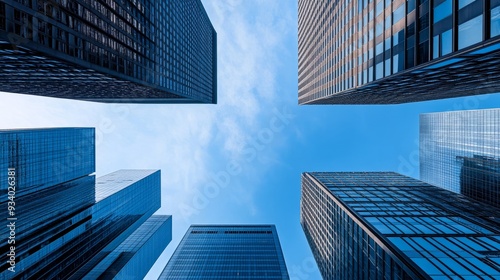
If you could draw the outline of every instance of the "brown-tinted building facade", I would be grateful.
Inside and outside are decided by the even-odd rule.
[[[494,0],[387,0],[317,1],[299,0],[298,38],[299,64],[299,104],[393,104],[498,92],[500,91],[500,84],[496,82],[500,77],[499,61],[500,45],[500,0]]]

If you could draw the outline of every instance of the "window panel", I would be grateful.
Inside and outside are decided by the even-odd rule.
[[[434,23],[436,23],[452,14],[452,0],[447,0],[445,1],[434,8]]]
[[[482,23],[483,16],[482,15],[468,21],[464,23],[459,25],[458,30],[458,48],[461,49],[472,45],[479,42],[483,40],[482,36],[483,32]]]

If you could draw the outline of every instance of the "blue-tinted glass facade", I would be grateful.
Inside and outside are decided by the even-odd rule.
[[[158,279],[285,279],[289,279],[275,225],[193,225],[189,229]]]
[[[216,75],[216,33],[200,0],[174,0],[170,1],[134,0],[119,1],[113,0],[98,1],[82,0],[73,1],[45,0],[23,1],[8,0],[0,2],[0,63],[4,66],[0,70],[0,91],[104,102],[167,103],[216,103],[217,90]]]
[[[172,239],[172,216],[153,215],[147,220],[133,233],[115,249],[111,252],[89,273],[83,279],[142,279],[147,273],[156,260]]]
[[[160,194],[160,170],[120,170],[96,179],[96,204],[91,208],[92,217],[87,231],[73,239],[64,248],[59,250],[59,254],[53,261],[56,265],[46,268],[31,276],[39,279],[58,277],[63,278],[80,279],[92,270],[94,266],[128,237],[156,211],[161,207]]]
[[[498,279],[500,275],[500,260],[497,255],[500,244],[500,229],[499,210],[477,201],[396,173],[382,172],[315,172],[302,174],[301,224],[324,279]]]
[[[50,129],[10,130],[0,130],[0,182],[7,182],[8,168],[15,168],[17,187],[16,191],[17,195],[23,195],[85,176],[95,172],[95,130],[91,128],[56,128]],[[0,184],[0,191],[6,194],[8,185]],[[3,194],[0,201],[6,201],[7,197]]]
[[[7,221],[9,217],[15,225],[15,238],[12,243],[6,241],[0,246],[1,256],[0,279],[10,279],[23,269],[35,264],[61,246],[61,241],[57,238],[76,231],[89,219],[89,210],[95,202],[95,177],[91,175],[95,170],[95,132],[93,128],[47,128],[49,129],[0,130],[0,144],[1,150],[0,164],[1,168],[0,177],[2,193],[0,205],[5,209],[0,215],[3,221]],[[14,244],[16,258],[15,273],[7,270],[11,265],[7,263],[8,256]],[[0,234],[6,238],[12,235],[12,229],[5,226],[0,230]],[[13,188],[8,188],[11,175],[16,183]],[[6,210],[13,206],[12,212]],[[11,170],[15,171],[9,174]]]
[[[15,205],[15,227],[16,257],[18,261],[16,265],[17,271],[35,265],[41,260],[45,259],[64,244],[62,237],[71,238],[84,231],[85,226],[89,224],[91,217],[91,208],[95,201],[94,189],[95,185],[95,176],[87,176],[27,195],[19,196],[14,199]],[[11,266],[6,262],[6,255],[10,250],[10,245],[5,241],[1,246],[1,270],[0,278],[10,279],[14,274],[6,269]],[[1,236],[8,237],[11,229],[5,226],[0,229]],[[0,207],[7,210],[8,202],[1,202]],[[2,220],[7,221],[7,211],[1,214]]]
[[[47,231],[47,224],[31,237],[38,240],[42,236],[46,237],[44,245],[33,248],[27,248],[30,254],[39,250],[41,251],[28,257],[26,262],[20,261],[17,266],[22,272],[16,274],[15,279],[31,278],[44,279],[57,277],[65,279],[80,279],[88,273],[103,258],[119,245],[154,213],[160,206],[160,172],[144,170],[120,170],[97,179],[96,194],[103,194],[97,199],[97,203],[75,215],[70,221],[57,221],[61,224],[69,224],[59,232]],[[30,243],[19,240],[20,244]],[[12,273],[5,276],[13,277]]]
[[[142,270],[136,273],[143,273],[159,254],[149,256],[150,252],[162,251],[171,239],[171,227],[170,217],[160,217],[164,220],[160,227],[159,219],[143,224],[160,206],[160,170],[121,170],[96,179],[94,175],[95,164],[94,129],[86,128],[55,128],[53,129],[11,130],[0,131],[2,151],[1,165],[7,170],[16,170],[15,174],[6,172],[2,178],[2,186],[9,186],[9,177],[15,177],[17,182],[15,194],[10,194],[5,187],[0,205],[6,209],[0,214],[3,220],[15,225],[15,229],[4,226],[0,230],[4,241],[0,248],[0,279],[80,279],[105,257],[122,243],[132,247],[134,241],[138,241],[141,249],[137,251],[140,255],[148,254],[149,262],[141,263]],[[15,251],[15,265],[12,271],[7,270],[13,266],[6,261],[13,258],[6,254]],[[165,233],[170,234],[167,242],[157,236]],[[30,188],[17,187],[22,182],[27,182]],[[133,239],[128,237],[141,226],[142,231],[136,232]],[[14,243],[8,243],[8,236],[14,236]],[[10,214],[8,210],[9,206],[14,206]],[[149,227],[154,225],[156,230],[151,231]],[[147,243],[138,240],[148,238]],[[133,261],[127,267],[131,266],[138,261]],[[127,268],[129,275],[133,271]]]
[[[393,104],[499,92],[500,86],[495,82],[500,77],[498,56],[500,49],[500,0],[476,0],[472,1],[450,0],[374,0],[332,1],[322,0],[316,1],[298,0],[298,44],[299,104]]]
[[[500,109],[490,109],[486,110],[477,110],[459,111],[425,114],[420,115],[420,175],[422,180],[436,186],[477,199],[494,206],[500,207]]]

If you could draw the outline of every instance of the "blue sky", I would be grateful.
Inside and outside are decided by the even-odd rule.
[[[401,105],[375,106],[297,106],[297,1],[240,0],[203,1],[218,35],[218,105],[151,105],[105,104],[48,98],[5,93],[0,94],[0,128],[13,128],[80,126],[97,127],[97,177],[120,169],[131,168],[162,169],[162,207],[158,213],[173,215],[173,239],[146,278],[155,280],[190,224],[231,223],[276,223],[291,279],[321,279],[299,223],[300,173],[307,171],[395,171],[418,178],[418,117],[419,113],[499,107],[500,95],[487,95]]]

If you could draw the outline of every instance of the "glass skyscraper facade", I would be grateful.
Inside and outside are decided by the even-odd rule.
[[[456,193],[392,172],[315,172],[302,174],[301,217],[301,224],[324,279],[500,279],[500,259],[497,252],[500,247],[500,213],[498,209]]]
[[[488,109],[486,110],[478,110],[456,111],[424,114],[420,115],[420,179],[428,183],[458,193],[465,195],[500,208],[500,109]]]
[[[49,0],[17,1],[13,0],[0,1],[0,65],[0,91],[103,102],[151,103],[216,103],[217,97],[217,53],[216,33],[200,0],[174,0],[170,1],[130,0],[121,1],[111,0],[100,1],[82,0],[71,1]]]
[[[81,279],[109,253],[117,247],[155,212],[161,207],[160,192],[160,170],[120,170],[96,179],[96,202],[91,209],[91,218],[87,231],[72,240],[64,249],[60,250],[61,254],[54,261],[55,265],[31,276],[38,279],[58,277],[62,278]]]
[[[141,279],[145,276],[164,249],[172,239],[172,216],[154,215],[147,220],[133,233],[115,249],[111,252],[83,278],[91,280],[98,279]]]
[[[62,128],[58,129],[0,130],[0,182],[7,182],[9,168],[14,168],[16,172],[16,178],[18,187],[16,191],[18,195],[24,195],[73,180],[79,178],[85,177],[95,172],[95,130],[91,128]],[[0,191],[7,193],[7,184],[0,184]],[[2,196],[1,201],[6,201],[6,197]]]
[[[187,232],[158,279],[281,279],[289,279],[277,232],[274,225],[192,225]]]
[[[500,77],[498,54],[500,50],[500,0],[361,0],[319,1],[298,0],[299,104],[393,104],[488,93],[500,92],[500,85],[496,82]]]
[[[0,130],[2,150],[0,165],[7,171],[2,178],[2,186],[10,186],[3,190],[1,205],[4,209],[0,216],[10,226],[0,229],[4,241],[0,246],[1,259],[0,279],[80,279],[86,275],[100,262],[117,248],[133,247],[136,240],[141,250],[130,251],[128,262],[123,267],[142,267],[141,273],[153,262],[135,258],[134,253],[154,252],[164,249],[170,240],[167,233],[160,242],[158,235],[169,231],[171,236],[171,225],[162,226],[155,235],[150,227],[151,223],[144,224],[153,213],[160,208],[160,170],[121,170],[96,179],[92,174],[95,170],[95,131],[91,128],[53,128],[51,129],[15,130]],[[140,240],[149,236],[155,236],[150,241]],[[15,178],[16,185],[12,187],[10,178]],[[158,247],[153,250],[149,249],[153,244]],[[130,237],[136,230],[135,239]],[[135,277],[143,277],[144,275],[134,274]],[[149,259],[154,259],[154,255],[148,255]]]

